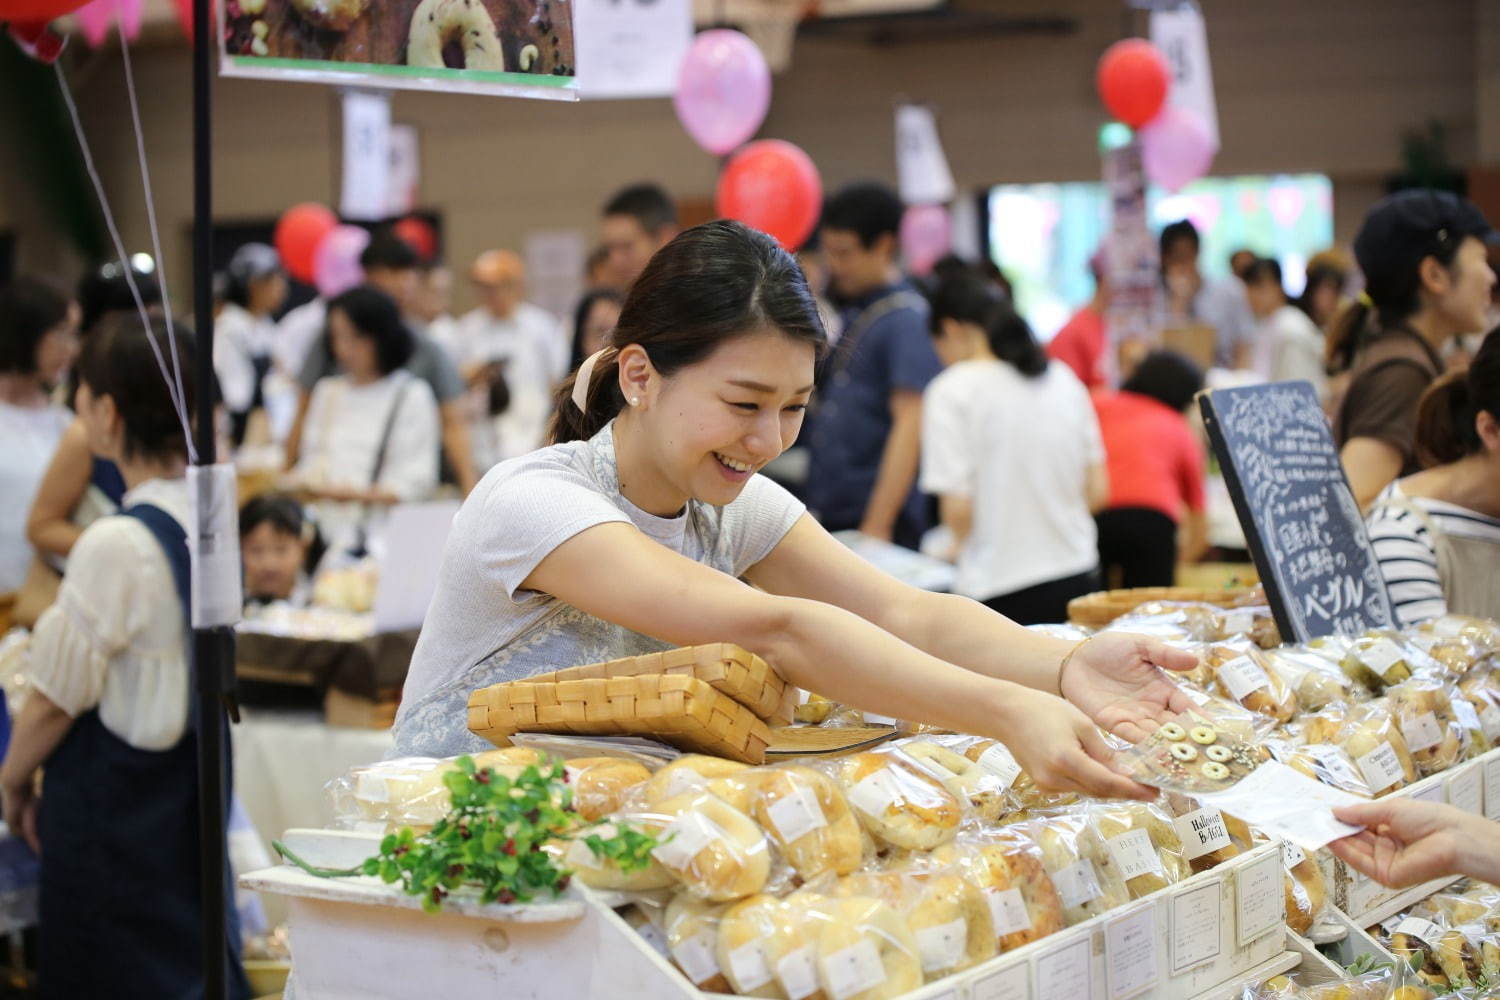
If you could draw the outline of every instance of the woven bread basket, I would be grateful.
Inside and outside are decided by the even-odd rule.
[[[1263,603],[1264,599],[1254,587],[1216,590],[1180,587],[1147,587],[1096,592],[1073,599],[1068,605],[1069,622],[1091,628],[1102,628],[1143,604],[1159,601],[1187,603],[1205,603],[1227,608],[1241,607],[1253,603]]]
[[[768,725],[745,706],[697,677],[681,674],[648,674],[644,675],[546,681],[529,680],[499,684],[473,692],[468,703],[468,728],[499,746],[509,746],[511,736],[521,731],[596,735],[637,735],[658,739],[685,750],[757,764],[762,763],[771,737]]]

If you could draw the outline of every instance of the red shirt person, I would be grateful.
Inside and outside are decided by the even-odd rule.
[[[1045,347],[1050,357],[1067,364],[1090,391],[1106,388],[1105,354],[1108,346],[1105,313],[1108,307],[1110,294],[1102,250],[1091,256],[1089,267],[1095,283],[1095,293],[1091,300],[1076,311]]]

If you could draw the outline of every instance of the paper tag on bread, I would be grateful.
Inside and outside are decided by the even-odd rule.
[[[1065,907],[1070,909],[1082,906],[1100,897],[1102,892],[1093,864],[1089,859],[1083,858],[1053,874],[1053,882]]]
[[[777,979],[790,1000],[801,1000],[819,991],[821,987],[817,977],[816,954],[816,947],[809,945],[786,954],[777,962],[775,971]]]
[[[1482,732],[1483,728],[1480,718],[1473,705],[1466,698],[1459,696],[1452,699],[1452,705],[1455,717],[1461,727],[1466,730],[1473,732]]]
[[[924,972],[929,973],[952,968],[962,960],[967,942],[967,922],[962,918],[943,924],[924,928],[914,931]]]
[[[1284,841],[1282,845],[1284,867],[1289,870],[1304,862],[1307,856],[1303,849],[1293,843]]]
[[[1183,846],[1184,858],[1189,862],[1209,853],[1231,847],[1233,842],[1227,831],[1225,820],[1221,811],[1213,808],[1203,808],[1176,818],[1173,825]]]
[[[1023,896],[1019,889],[1013,888],[1006,889],[986,888],[984,892],[996,934],[1000,936],[1025,932],[1032,929],[1032,923]]]
[[[1396,663],[1406,659],[1406,653],[1399,645],[1387,638],[1381,638],[1357,655],[1364,665],[1382,677]]]
[[[1161,860],[1150,840],[1147,830],[1139,829],[1121,834],[1106,841],[1106,845],[1117,867],[1126,882],[1144,875],[1153,874],[1166,879]]]
[[[1018,778],[1022,770],[1007,747],[1000,743],[995,743],[980,755],[977,762],[984,770],[996,778],[1002,785],[1002,791],[1008,791]]]
[[[1356,760],[1359,769],[1371,791],[1377,794],[1404,779],[1405,773],[1395,749],[1390,743],[1382,741],[1378,747]]]
[[[846,948],[833,952],[822,959],[821,965],[824,979],[834,1000],[842,1000],[868,990],[872,990],[884,983],[887,977],[880,953],[875,943],[867,937]]]
[[[1240,610],[1226,612],[1223,621],[1223,629],[1226,639],[1249,633],[1252,629],[1254,624],[1254,612]]]
[[[1444,934],[1444,930],[1430,921],[1421,918],[1408,916],[1402,919],[1396,924],[1393,933],[1409,935],[1417,938],[1430,945],[1436,946]]]
[[[1217,676],[1235,700],[1240,701],[1256,691],[1270,687],[1270,680],[1265,671],[1248,656],[1241,656],[1218,667]]]
[[[731,973],[738,988],[738,992],[745,993],[758,989],[772,981],[773,976],[768,964],[760,941],[754,940],[732,951],[728,955]]]
[[[728,842],[728,834],[703,813],[693,810],[676,817],[662,832],[658,846],[652,850],[652,856],[668,868],[680,871],[687,869],[698,854],[709,845],[718,841]]]
[[[796,783],[789,792],[768,805],[766,813],[783,843],[789,844],[814,831],[828,826],[827,820],[814,789],[802,783]]]
[[[683,971],[694,984],[701,984],[721,973],[716,955],[717,933],[711,928],[703,928],[695,934],[684,939],[671,949],[672,956]]]
[[[1418,715],[1402,715],[1401,720],[1401,729],[1410,751],[1415,753],[1424,751],[1441,744],[1444,736],[1443,728],[1434,713],[1429,712]]]
[[[1335,786],[1348,787],[1356,787],[1369,784],[1351,762],[1348,754],[1339,747],[1328,744],[1308,744],[1302,748],[1313,761],[1313,768],[1320,780]]]

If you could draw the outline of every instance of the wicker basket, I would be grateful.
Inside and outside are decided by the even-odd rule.
[[[698,678],[684,674],[643,675],[538,682],[533,679],[496,685],[473,692],[468,703],[468,728],[499,746],[508,746],[512,735],[521,731],[601,735],[639,735],[662,740],[682,749],[760,765],[771,738],[769,727],[748,708]]]
[[[1159,601],[1205,603],[1228,608],[1245,606],[1255,601],[1257,591],[1252,588],[1241,588],[1217,590],[1176,587],[1149,587],[1096,592],[1071,600],[1068,605],[1069,620],[1074,624],[1092,628],[1102,628],[1143,604]]]
[[[527,678],[528,683],[638,676],[651,674],[695,677],[750,709],[755,715],[773,727],[791,723],[799,692],[757,655],[731,643],[711,643],[576,667]]]

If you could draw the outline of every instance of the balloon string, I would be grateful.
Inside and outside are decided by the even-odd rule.
[[[119,39],[136,146],[154,258],[163,302],[163,309],[178,401],[185,400],[186,395],[183,384],[175,336],[174,314],[171,305],[165,262],[161,248],[157,218],[144,143],[136,90],[134,85],[132,62],[126,32],[121,24]],[[196,462],[195,450],[190,447],[190,457]]]
[[[175,412],[182,426],[190,460],[196,464],[197,455],[183,397],[179,396],[158,342],[152,330],[149,316],[134,276],[133,271],[83,129],[75,102],[59,60],[53,64],[63,98],[90,178],[100,205],[129,289],[159,368],[167,384],[167,390]]]

